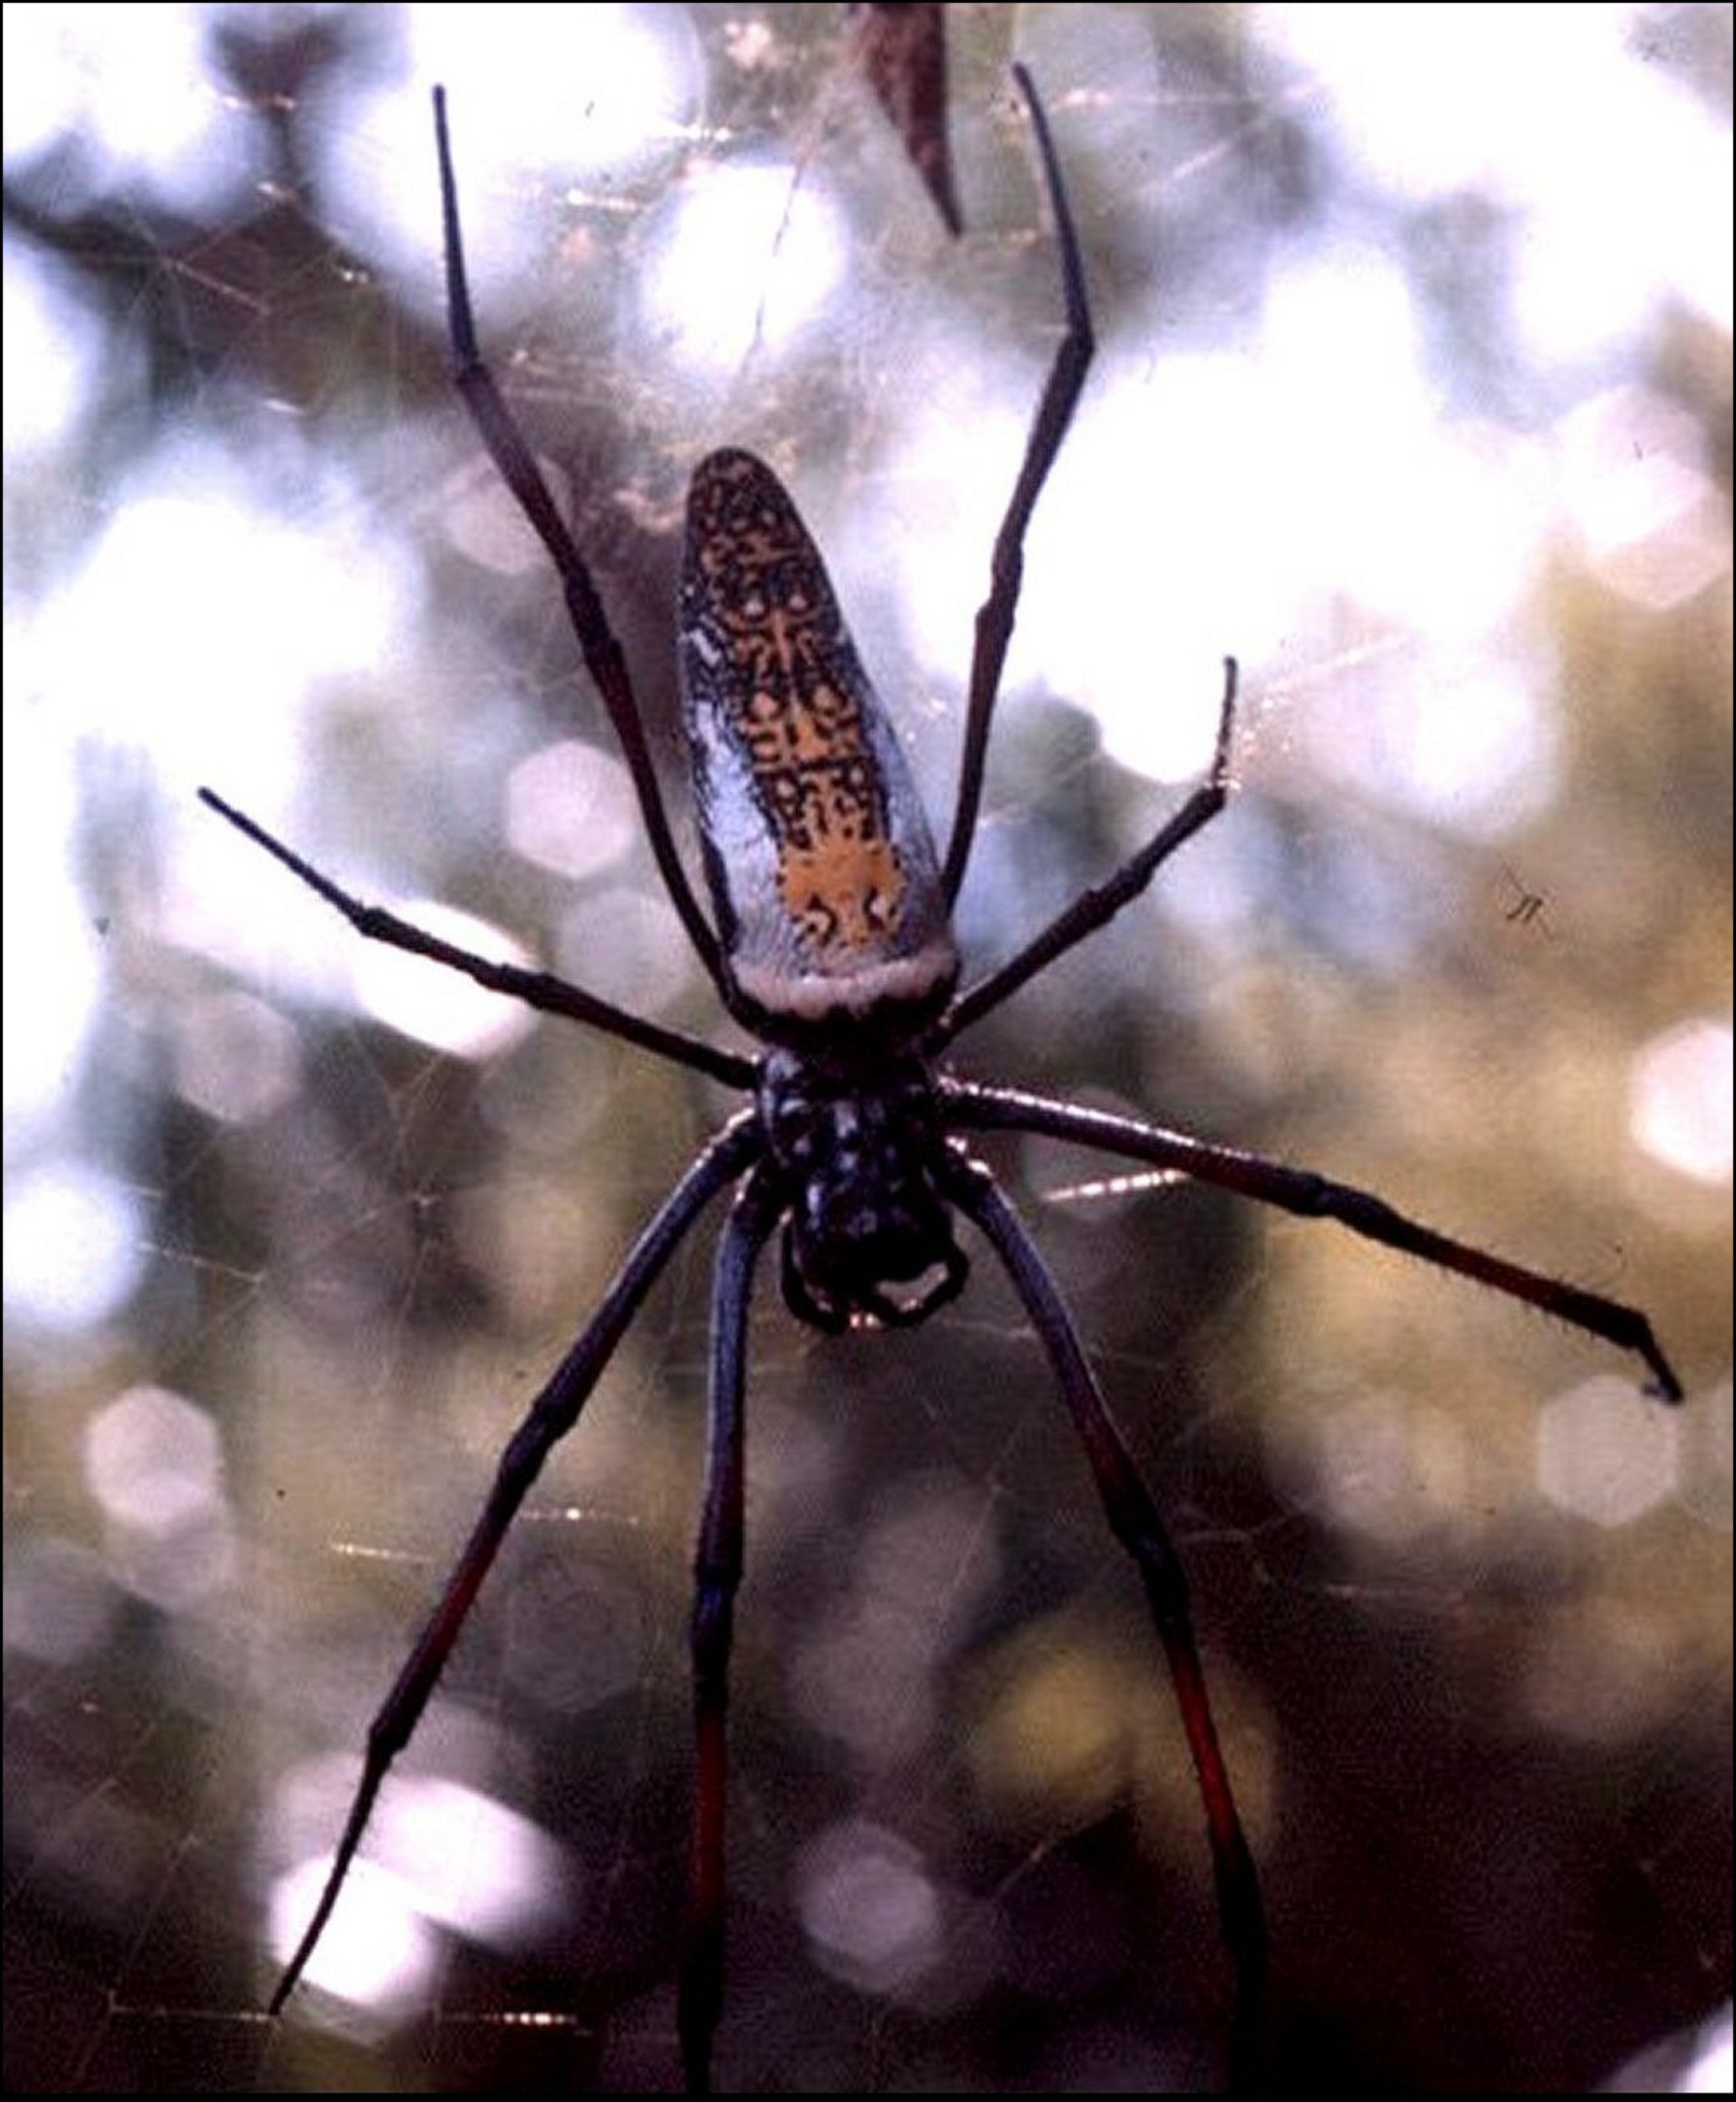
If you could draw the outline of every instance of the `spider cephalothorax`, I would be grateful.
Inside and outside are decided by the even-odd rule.
[[[391,1763],[414,1732],[477,1591],[547,1456],[570,1429],[659,1274],[715,1198],[740,1186],[717,1243],[709,1427],[692,1626],[696,1745],[693,1878],[681,1969],[680,2029],[689,2088],[706,2091],[722,1998],[728,1683],[734,1599],[744,1564],[746,1357],[749,1302],[760,1257],[782,1224],[783,1296],[797,1316],[822,1329],[920,1322],[963,1288],[968,1264],[953,1235],[954,1210],[976,1228],[1013,1283],[1072,1419],[1113,1530],[1136,1565],[1174,1683],[1211,1850],[1224,1936],[1237,1974],[1232,2040],[1243,2066],[1256,2036],[1266,1943],[1259,1886],[1214,1724],[1180,1560],[1110,1415],[1059,1293],[1011,1204],[958,1134],[999,1129],[1070,1140],[1345,1228],[1537,1306],[1641,1356],[1666,1399],[1682,1391],[1643,1314],[1425,1228],[1366,1191],[1136,1120],[938,1074],[924,1062],[1119,912],[1228,800],[1236,678],[1228,665],[1216,751],[1207,779],[1127,863],[963,994],[950,920],[975,832],[989,731],[1017,605],[1023,534],[1082,388],[1093,346],[1078,246],[1041,104],[1021,69],[1057,232],[1067,321],[994,553],[990,593],[977,614],[959,783],[946,861],[940,863],[893,728],[861,669],[814,544],[771,468],[739,450],[711,453],[694,471],[680,637],[698,809],[714,917],[702,908],[675,845],[627,665],[581,551],[476,347],[441,95],[436,101],[454,378],[490,454],[556,565],[583,657],[628,760],[651,846],[677,915],[727,1009],[770,1047],[757,1060],[632,1013],[563,980],[476,956],[347,893],[208,789],[205,800],[347,916],[359,931],[754,1094],[754,1103],[706,1144],[636,1240],[603,1299],[505,1447],[489,1497],[428,1624],[370,1730],[366,1764],[315,1912],[272,2000],[281,2008],[323,1933]]]
[[[936,1173],[946,1142],[934,1082],[927,1067],[913,1057],[866,1072],[858,1062],[775,1049],[763,1060],[757,1098],[769,1155],[786,1177],[788,1209],[783,1231],[782,1280],[786,1302],[799,1318],[830,1332],[858,1324],[913,1326],[959,1293],[969,1267],[953,1235],[950,1207],[937,1187]]]

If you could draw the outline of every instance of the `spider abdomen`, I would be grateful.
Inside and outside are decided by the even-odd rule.
[[[956,982],[959,965],[930,829],[898,741],[863,668],[817,548],[776,475],[753,455],[734,449],[711,453],[696,468],[689,492],[680,614],[681,672],[706,866],[730,978],[746,1019],[768,1035],[804,1033],[817,1026],[896,1012],[912,1031],[941,1009]]]

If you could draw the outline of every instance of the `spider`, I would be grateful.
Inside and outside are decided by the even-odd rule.
[[[679,650],[709,917],[677,852],[629,672],[585,560],[477,347],[443,91],[433,96],[454,380],[490,456],[552,559],[585,663],[614,724],[667,894],[726,1010],[764,1046],[750,1057],[638,1017],[554,976],[487,960],[356,898],[208,788],[202,799],[344,916],[357,931],[746,1091],[751,1099],[702,1148],[635,1241],[597,1309],[509,1439],[482,1511],[426,1625],[369,1730],[364,1769],[317,1906],[270,2002],[281,2011],[329,1921],[388,1772],[413,1734],[503,1540],[553,1447],[569,1432],[653,1284],[713,1200],[737,1186],[715,1250],[706,1457],[690,1626],[695,1737],[691,1876],[677,1999],[680,2048],[689,2090],[708,2092],[723,1998],[728,1674],[735,1599],[744,1564],[744,1378],[748,1307],[760,1257],[777,1234],[782,1300],[795,1318],[822,1331],[922,1324],[963,1289],[968,1269],[954,1219],[968,1219],[1004,1268],[1046,1355],[1116,1537],[1136,1567],[1174,1688],[1205,1817],[1223,1936],[1233,1974],[1232,2055],[1251,2048],[1266,1962],[1267,1934],[1258,1878],[1215,1726],[1181,1563],[1111,1416],[1057,1288],[1011,1204],[960,1134],[1011,1129],[1078,1143],[1348,1230],[1534,1306],[1641,1358],[1663,1397],[1679,1400],[1682,1388],[1641,1312],[1425,1228],[1371,1193],[1277,1161],[1128,1118],[955,1076],[939,1062],[959,1035],[1120,912],[1229,800],[1238,672],[1226,659],[1214,756],[1204,781],[1127,863],[1076,900],[1007,961],[963,988],[951,922],[976,826],[989,733],[1019,598],[1024,534],[1083,388],[1094,346],[1079,247],[1045,111],[1028,73],[1018,67],[1054,228],[1065,320],[993,552],[990,591],[976,616],[959,782],[945,859],[937,853],[894,730],[859,661],[817,548],[772,471],[745,450],[714,451],[694,471],[687,507]]]

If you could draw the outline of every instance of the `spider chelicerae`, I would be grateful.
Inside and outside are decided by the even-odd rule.
[[[598,1307],[507,1443],[484,1509],[427,1625],[370,1729],[364,1771],[317,1907],[276,1989],[274,2013],[293,1990],[333,1910],[389,1767],[412,1736],[504,1536],[554,1445],[569,1432],[649,1290],[714,1198],[738,1185],[715,1251],[708,1428],[691,1633],[696,1740],[692,1873],[679,1991],[679,2032],[689,2087],[706,2091],[723,2001],[728,1680],[735,1597],[743,1570],[744,1384],[748,1306],[760,1253],[779,1230],[782,1294],[791,1314],[822,1331],[920,1324],[960,1293],[968,1271],[953,1219],[968,1218],[1004,1267],[1046,1354],[1116,1536],[1136,1565],[1169,1670],[1198,1782],[1234,1984],[1232,2052],[1244,2064],[1254,2046],[1267,1949],[1260,1891],[1212,1718],[1182,1569],[1163,1522],[1114,1425],[1059,1292],[1012,1205],[959,1134],[1010,1129],[1078,1143],[1348,1229],[1530,1304],[1641,1357],[1663,1397],[1680,1399],[1681,1387],[1642,1313],[1423,1227],[1371,1194],[1290,1166],[1122,1116],[956,1077],[940,1062],[955,1038],[1118,913],[1229,800],[1238,677],[1227,659],[1213,761],[1204,781],[1127,863],[1080,897],[1008,961],[964,987],[950,922],[976,831],[990,729],[1016,612],[1025,529],[1077,403],[1094,349],[1081,257],[1044,110],[1019,67],[1058,242],[1065,325],[992,555],[990,590],[976,617],[959,783],[945,859],[937,854],[896,734],[858,660],[818,552],[777,477],[746,451],[712,452],[693,474],[679,614],[682,684],[711,916],[701,906],[674,840],[627,667],[583,557],[476,345],[442,91],[434,95],[454,382],[494,463],[554,561],[585,663],[613,722],[666,892],[726,1010],[765,1047],[750,1057],[641,1018],[551,975],[487,960],[354,898],[208,788],[203,800],[373,938],[744,1090],[751,1099],[702,1149],[636,1240]]]

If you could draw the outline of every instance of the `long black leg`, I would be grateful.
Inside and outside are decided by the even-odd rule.
[[[1420,1225],[1372,1194],[1318,1174],[1134,1120],[1018,1092],[947,1080],[941,1081],[943,1121],[953,1129],[1012,1129],[1036,1133],[1150,1163],[1301,1216],[1331,1218],[1363,1236],[1513,1297],[1641,1358],[1652,1375],[1654,1391],[1671,1403],[1682,1399],[1683,1388],[1645,1315],[1635,1308],[1524,1267]]]
[[[363,1772],[315,1913],[281,1978],[270,2004],[272,2014],[280,2011],[313,1952],[334,1909],[386,1774],[415,1729],[505,1534],[554,1445],[572,1428],[592,1388],[653,1281],[711,1198],[753,1164],[761,1145],[751,1113],[743,1112],[713,1140],[680,1181],[632,1248],[592,1319],[536,1399],[503,1453],[487,1502],[433,1612],[369,1731]]]
[[[434,105],[442,201],[450,332],[454,379],[489,453],[555,565],[585,663],[610,716],[631,774],[647,831],[663,881],[693,947],[722,993],[724,982],[719,944],[689,881],[670,827],[627,663],[587,566],[538,467],[479,350],[467,282],[443,88],[434,88]]]
[[[1061,446],[1094,353],[1095,344],[1077,237],[1045,113],[1028,71],[1016,64],[1013,72],[1030,109],[1056,224],[1067,328],[1050,370],[1015,487],[994,547],[990,595],[976,614],[965,734],[954,813],[942,878],[949,903],[958,898],[971,850],[980,805],[988,739],[1003,667],[1015,623],[1023,569],[1023,541],[1035,503]]]
[[[954,1152],[948,1157],[948,1192],[985,1235],[1008,1273],[1048,1356],[1094,1475],[1110,1525],[1138,1569],[1173,1684],[1207,1825],[1222,1930],[1235,1974],[1233,2065],[1238,2081],[1249,2071],[1254,2054],[1267,1957],[1266,1924],[1258,1880],[1216,1732],[1193,1626],[1186,1577],[1166,1527],[1107,1409],[1060,1294],[1016,1213],[985,1169]]]
[[[461,972],[488,989],[520,999],[534,1008],[593,1026],[649,1051],[739,1088],[751,1087],[756,1072],[754,1061],[640,1018],[554,976],[484,959],[427,933],[382,907],[365,903],[345,891],[252,819],[208,787],[199,789],[200,799],[265,850],[341,913],[361,935]]]
[[[1146,844],[1102,884],[1087,889],[1012,960],[959,996],[942,1018],[937,1033],[937,1049],[1002,1002],[1061,954],[1106,924],[1148,885],[1161,865],[1223,809],[1231,791],[1229,765],[1238,681],[1235,660],[1227,658],[1216,750],[1207,780]]]
[[[755,1265],[783,1204],[780,1184],[768,1167],[760,1167],[742,1191],[719,1242],[714,1284],[711,1376],[703,1506],[694,1561],[695,1596],[691,1633],[695,1710],[696,1766],[688,1919],[680,1976],[678,2023],[689,2092],[710,2093],[713,2047],[721,2008],[725,1903],[725,1830],[728,1792],[727,1718],[734,1604],[744,1563],[744,1375],[748,1310]]]

